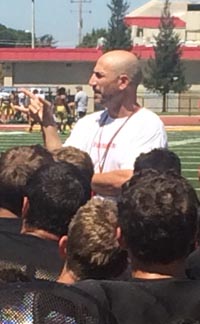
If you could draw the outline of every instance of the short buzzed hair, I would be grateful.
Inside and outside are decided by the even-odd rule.
[[[79,90],[83,90],[83,87],[80,85],[75,87],[77,88],[75,89]]]
[[[1,154],[0,161],[0,185],[1,187],[0,208],[4,208],[9,210],[18,216],[21,216],[23,201],[24,194],[24,190],[28,180],[34,172],[42,166],[53,162],[53,158],[50,152],[46,149],[40,145],[32,145],[30,146],[16,146],[12,148]]]
[[[132,62],[131,60],[126,62],[125,66],[125,70],[124,70],[126,74],[127,74],[130,79],[131,83],[136,85],[137,86],[141,83],[142,79],[143,76],[140,62],[138,58],[133,54],[132,54],[135,58],[135,60],[132,59]]]
[[[71,163],[77,167],[85,176],[89,181],[91,181],[94,174],[94,168],[93,163],[88,153],[77,148],[72,146],[65,146],[67,147],[62,147],[53,151],[52,150],[53,158],[57,161],[62,161]]]
[[[24,188],[30,176],[38,169],[43,165],[49,164],[49,163],[53,162],[53,158],[51,153],[45,148],[40,145],[29,145],[25,146],[16,146],[9,149],[1,154],[0,161],[0,179],[6,183],[13,186],[18,187]]]
[[[134,166],[134,173],[139,172],[145,169],[151,169],[156,170],[160,172],[165,172],[169,170],[173,170],[175,172],[179,174],[181,174],[181,163],[180,159],[176,153],[167,149],[163,148],[157,148],[147,153],[142,153],[136,158]]]
[[[59,237],[67,233],[69,224],[73,216],[80,206],[84,205],[90,197],[91,191],[90,184],[82,175],[79,169],[70,163],[64,162],[52,162],[51,164],[43,166],[36,171],[29,180],[26,187],[26,195],[29,200],[29,207],[25,217],[25,225],[30,228],[41,229],[46,231]]]
[[[136,87],[141,83],[142,79],[142,71],[140,62],[136,55],[128,51],[124,50],[114,50],[108,52],[103,55],[103,58],[110,60],[110,64],[116,72],[118,74],[125,74],[129,77],[130,83],[134,84]]]
[[[66,262],[67,270],[71,270],[79,280],[88,279],[110,279],[118,276],[127,268],[127,252],[120,247],[117,236],[117,208],[114,202],[97,198],[93,198],[84,206],[79,209],[69,225],[67,245],[67,260]]]

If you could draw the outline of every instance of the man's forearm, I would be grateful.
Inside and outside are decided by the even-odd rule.
[[[92,181],[92,188],[94,192],[100,195],[116,196],[120,193],[122,184],[132,177],[133,174],[133,170],[127,170],[129,169],[125,170],[117,170],[109,172],[103,173],[98,173],[93,176]]]
[[[43,136],[44,144],[49,151],[60,148],[62,145],[62,143],[57,131],[56,123],[55,123],[51,107],[45,107],[47,108],[43,110],[43,118],[41,122],[43,132]]]
[[[60,138],[57,132],[57,130],[55,126],[51,125],[47,126],[44,126],[42,127],[43,131],[43,138],[45,147],[50,151],[54,150],[62,147],[62,143]]]

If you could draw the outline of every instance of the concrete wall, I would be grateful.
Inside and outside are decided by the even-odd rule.
[[[59,84],[86,84],[93,68],[93,64],[87,62],[83,63],[75,62],[67,62],[69,63],[61,62],[30,62],[28,63],[13,63],[13,80],[14,84],[25,84],[30,83],[41,84],[50,84],[54,85]]]
[[[88,112],[93,111],[94,107],[93,96],[93,92],[91,88],[88,84],[88,81],[94,67],[94,63],[90,62],[67,62],[69,63],[61,62],[34,62],[22,63],[13,63],[12,68],[13,81],[12,84],[8,84],[5,75],[4,81],[4,85],[8,86],[13,86],[18,87],[25,86],[31,87],[38,86],[53,87],[55,88],[63,86],[68,90],[69,90],[72,95],[76,93],[75,87],[80,84],[83,86],[83,90],[88,94],[89,98],[88,107]]]
[[[183,64],[185,69],[185,74],[186,82],[190,85],[200,85],[200,60],[183,60]],[[145,70],[145,68],[147,64],[147,61],[145,60],[141,60],[141,65],[144,72]]]
[[[192,61],[184,61],[185,71],[185,75],[187,83],[193,85],[200,85],[200,61],[190,60]]]

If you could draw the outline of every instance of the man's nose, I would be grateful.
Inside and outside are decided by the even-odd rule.
[[[96,79],[94,74],[92,74],[89,80],[89,85],[92,86],[96,85]]]

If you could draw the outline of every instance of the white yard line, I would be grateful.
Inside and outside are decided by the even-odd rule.
[[[29,133],[22,131],[3,131],[5,132],[1,131],[0,130],[0,135],[21,135],[26,134],[26,135]]]
[[[194,155],[192,156],[187,156],[189,155],[185,156],[187,155],[183,156],[185,155],[179,155],[179,158],[182,159],[186,160],[189,159],[189,160],[194,159],[195,161],[197,158],[200,162],[200,155],[196,155],[196,153],[194,157]]]
[[[178,155],[179,153],[179,156],[188,156],[188,154],[194,154],[192,155],[193,157],[195,152],[195,156],[199,156],[198,155],[200,156],[200,151],[197,151],[196,148],[194,152],[194,148],[189,149],[186,151],[187,150],[182,150],[180,147],[180,150],[178,149],[175,150]]]
[[[196,177],[187,177],[188,180],[193,180],[198,181],[198,178]]]
[[[199,165],[200,162],[189,162],[181,161],[181,164],[184,165]]]
[[[196,167],[195,169],[191,169],[190,167],[190,169],[184,168],[182,168],[182,172],[197,172],[197,171]]]
[[[190,138],[192,139],[188,139],[176,141],[168,141],[169,147],[173,147],[185,145],[187,144],[200,143],[200,138],[192,138],[194,139]]]

